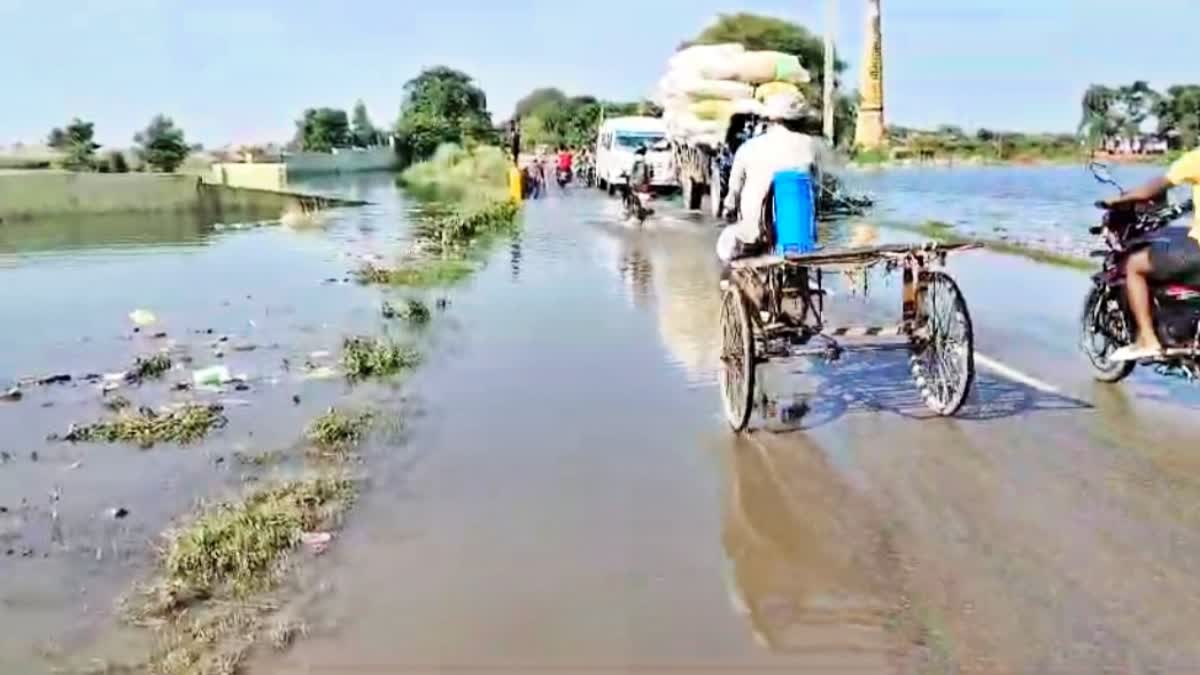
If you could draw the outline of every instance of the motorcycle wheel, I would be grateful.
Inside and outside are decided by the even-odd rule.
[[[1136,364],[1132,362],[1113,362],[1108,357],[1117,349],[1133,342],[1123,311],[1113,312],[1106,307],[1111,290],[1105,287],[1095,286],[1089,292],[1085,300],[1081,317],[1081,348],[1093,367],[1093,377],[1100,382],[1115,383],[1124,379],[1131,374]]]

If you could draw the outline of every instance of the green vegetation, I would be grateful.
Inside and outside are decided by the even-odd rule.
[[[379,267],[368,263],[355,272],[360,283],[418,287],[423,288],[453,285],[469,277],[476,269],[474,265],[467,261],[459,258],[431,258],[412,261],[395,268]]]
[[[101,146],[94,142],[94,123],[84,121],[76,117],[64,128],[53,128],[48,136],[47,142],[49,146],[63,153],[62,166],[67,169],[77,171],[92,170],[94,163],[95,153]]]
[[[944,125],[932,130],[923,130],[894,126],[888,128],[889,143],[893,146],[887,158],[922,160],[953,160],[982,163],[1001,161],[1005,162],[1078,161],[1082,156],[1082,147],[1074,134],[1035,134],[981,129],[970,135],[957,126]],[[882,161],[877,153],[857,153],[854,158],[857,163],[870,165]]]
[[[306,436],[324,454],[341,456],[359,443],[365,435],[370,426],[373,416],[369,411],[356,414],[339,412],[331,407],[327,412],[314,420],[308,428]]]
[[[213,429],[223,427],[227,420],[220,405],[187,404],[164,412],[158,412],[145,408],[130,412],[122,412],[114,418],[79,427],[73,426],[61,440],[72,442],[134,442],[145,449],[161,442],[192,443],[201,439]]]
[[[136,358],[129,372],[129,376],[135,380],[160,377],[171,369],[172,365],[172,361],[168,355],[164,353],[149,356]]]
[[[443,66],[437,66],[424,71],[405,85],[405,97],[395,131],[402,163],[409,164],[427,159],[443,144],[452,143],[468,147],[480,144],[495,143],[498,139],[488,112],[486,95],[465,73]]]
[[[138,147],[137,154],[144,164],[160,172],[172,173],[185,161],[191,150],[185,140],[183,131],[176,127],[172,119],[161,114],[155,116],[144,130],[134,136],[134,141]]]
[[[105,154],[105,161],[100,166],[101,172],[116,173],[127,173],[129,169],[128,163],[123,152],[119,150],[111,150]]]
[[[159,578],[130,610],[134,623],[158,627],[160,642],[143,670],[164,675],[231,675],[238,672],[246,654],[259,639],[268,638],[276,645],[286,646],[298,629],[293,622],[283,622],[269,627],[267,619],[275,607],[269,598],[258,597],[276,587],[286,568],[287,555],[299,545],[305,533],[331,529],[354,498],[354,483],[344,478],[331,476],[291,481],[256,491],[238,503],[218,504],[170,535]]]
[[[387,319],[400,318],[414,325],[426,325],[431,319],[431,313],[428,306],[419,299],[407,299],[401,307],[397,307],[386,301],[382,304],[381,311],[382,316]]]
[[[442,144],[430,159],[412,165],[401,174],[399,181],[407,188],[427,198],[467,203],[486,202],[507,199],[507,187],[509,160],[503,151],[494,146],[479,146],[468,148],[453,144]]]
[[[364,379],[370,377],[384,377],[415,367],[419,361],[419,356],[415,350],[387,339],[357,336],[346,338],[343,344],[342,361],[343,368],[350,379]]]
[[[662,111],[649,101],[635,102],[621,102],[601,101],[589,95],[569,97],[558,88],[538,88],[517,102],[513,118],[519,121],[523,145],[528,149],[542,145],[553,147],[565,145],[571,147],[582,147],[594,144],[599,126],[604,118],[634,115],[647,116],[660,116]]]
[[[324,107],[306,109],[301,119],[296,122],[297,128],[295,142],[302,150],[310,152],[329,152],[336,148],[350,147],[352,140],[348,119],[345,110]]]
[[[353,108],[352,117],[351,136],[355,145],[359,147],[369,147],[381,144],[383,140],[383,134],[377,130],[370,119],[365,105],[362,100],[358,100]]]
[[[1173,149],[1190,149],[1200,143],[1200,84],[1171,85],[1165,92],[1156,91],[1145,81],[1139,80],[1127,85],[1112,87],[1096,84],[1089,87],[1082,97],[1079,133],[1094,148],[1116,141],[1136,142],[1147,136],[1142,130],[1152,116],[1156,121],[1155,136],[1168,142]]]

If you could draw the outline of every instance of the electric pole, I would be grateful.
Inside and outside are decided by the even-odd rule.
[[[824,135],[832,147],[835,142],[835,68],[836,58],[834,50],[834,35],[836,31],[837,17],[837,0],[826,0],[826,9],[824,39],[823,98],[823,115]]]

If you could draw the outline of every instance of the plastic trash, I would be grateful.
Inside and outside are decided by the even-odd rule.
[[[130,320],[136,325],[140,327],[144,327],[156,323],[158,319],[154,313],[148,310],[142,309],[136,309],[128,315]]]
[[[218,386],[232,380],[229,369],[225,366],[218,365],[193,371],[193,384],[198,387],[205,386]]]

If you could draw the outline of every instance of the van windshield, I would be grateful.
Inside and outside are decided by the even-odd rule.
[[[665,140],[665,134],[654,132],[647,132],[633,133],[629,132],[619,133],[615,137],[615,142],[617,146],[623,149],[635,150],[642,145],[649,147],[653,146],[657,143]]]

